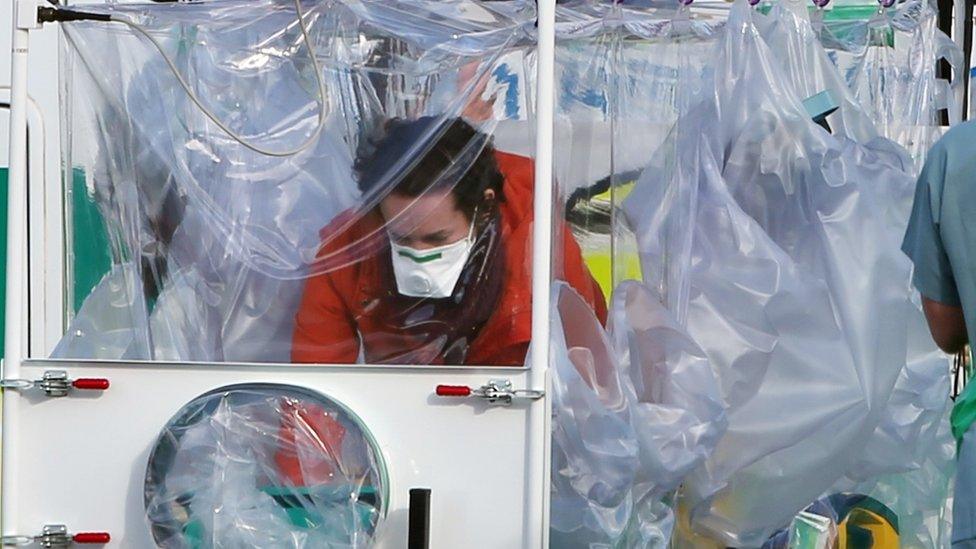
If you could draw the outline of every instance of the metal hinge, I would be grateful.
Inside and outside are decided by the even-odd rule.
[[[69,379],[67,372],[62,370],[45,371],[41,380],[9,379],[0,379],[0,388],[7,389],[23,390],[37,388],[43,391],[47,396],[56,397],[66,396],[72,389],[87,390],[105,390],[109,388],[109,380],[102,378],[89,378]]]
[[[512,382],[506,379],[492,379],[486,384],[478,388],[454,385],[438,385],[435,390],[435,394],[444,397],[474,397],[483,399],[490,404],[503,405],[510,405],[517,399],[536,400],[545,396],[545,392],[541,390],[523,389],[514,389]]]
[[[45,548],[53,548],[68,547],[74,544],[107,544],[111,539],[108,532],[90,532],[71,534],[65,525],[45,525],[41,534],[36,536],[1,536],[0,543],[5,546],[28,546],[35,545]]]

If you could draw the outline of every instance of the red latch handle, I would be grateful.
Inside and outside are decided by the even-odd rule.
[[[471,395],[472,391],[470,387],[454,385],[438,385],[435,390],[436,395],[446,397],[466,397]]]
[[[106,532],[87,532],[83,533],[78,533],[73,535],[72,540],[78,544],[106,544],[110,542],[111,538],[110,534]],[[97,381],[105,381],[107,386],[107,380],[94,380]]]
[[[110,384],[109,379],[99,378],[80,378],[73,381],[72,385],[75,389],[86,390],[105,390],[109,388]]]

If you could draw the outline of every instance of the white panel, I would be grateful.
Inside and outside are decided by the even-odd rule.
[[[32,229],[30,237],[31,273],[38,280],[31,289],[31,298],[34,308],[31,325],[30,351],[37,356],[46,356],[63,333],[63,256],[61,252],[63,244],[63,219],[61,207],[60,126],[60,109],[58,69],[59,28],[50,24],[30,32],[30,57],[31,71],[28,81],[27,95],[30,99],[28,122],[31,131],[29,176],[31,180],[31,207],[30,214]],[[10,45],[13,14],[13,2],[2,2],[0,6],[0,97],[5,101],[9,99],[10,73]],[[0,127],[0,166],[7,166],[7,123],[5,119]]]
[[[15,498],[16,523],[7,525],[7,533],[35,533],[46,523],[64,523],[73,531],[109,531],[113,537],[110,546],[134,549],[154,546],[144,517],[143,482],[148,454],[161,428],[189,400],[214,388],[235,383],[268,382],[298,385],[321,392],[345,404],[361,417],[379,442],[390,471],[391,503],[377,547],[406,547],[408,489],[421,486],[432,489],[431,548],[513,548],[530,546],[525,541],[527,412],[531,406],[543,410],[543,401],[509,407],[489,407],[475,400],[441,398],[432,394],[437,383],[479,386],[491,378],[511,378],[516,388],[525,388],[526,369],[425,368],[374,367],[111,365],[34,361],[23,365],[22,376],[38,380],[46,369],[66,369],[71,377],[106,377],[113,385],[104,393],[77,391],[62,399],[34,395],[18,398],[19,436],[5,448],[6,466],[14,467],[15,486],[5,486],[4,496]]]
[[[63,234],[61,209],[59,90],[59,30],[57,25],[48,24],[30,34],[30,73],[28,83],[28,94],[31,103],[28,114],[31,131],[29,176],[31,180],[30,243],[32,281],[38,282],[31,289],[31,299],[34,307],[30,327],[30,353],[39,356],[46,356],[63,333]],[[0,2],[0,97],[7,101],[11,70],[11,33],[14,2]],[[0,128],[0,166],[7,166],[7,124],[5,119]]]

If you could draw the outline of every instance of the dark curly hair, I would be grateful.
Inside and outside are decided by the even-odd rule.
[[[360,147],[354,167],[358,177],[358,185],[363,194],[379,191],[378,186],[389,184],[389,169],[406,155],[420,140],[433,139],[431,146],[421,148],[423,155],[409,163],[403,175],[389,192],[415,197],[427,192],[450,188],[457,202],[458,207],[470,220],[478,206],[484,202],[485,190],[494,190],[496,202],[504,202],[503,185],[505,180],[498,167],[491,138],[460,118],[423,117],[414,120],[391,119],[384,126],[379,139],[369,140]],[[456,174],[445,174],[450,170],[457,170]],[[439,177],[444,179],[431,186]]]

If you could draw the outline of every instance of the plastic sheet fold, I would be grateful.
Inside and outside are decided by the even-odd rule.
[[[571,547],[624,544],[629,547],[667,547],[673,531],[674,517],[670,498],[685,476],[707,457],[725,430],[725,411],[712,367],[701,349],[681,330],[653,292],[639,282],[625,282],[615,290],[607,332],[573,289],[558,284],[553,295],[553,465],[551,537],[554,546]]]

